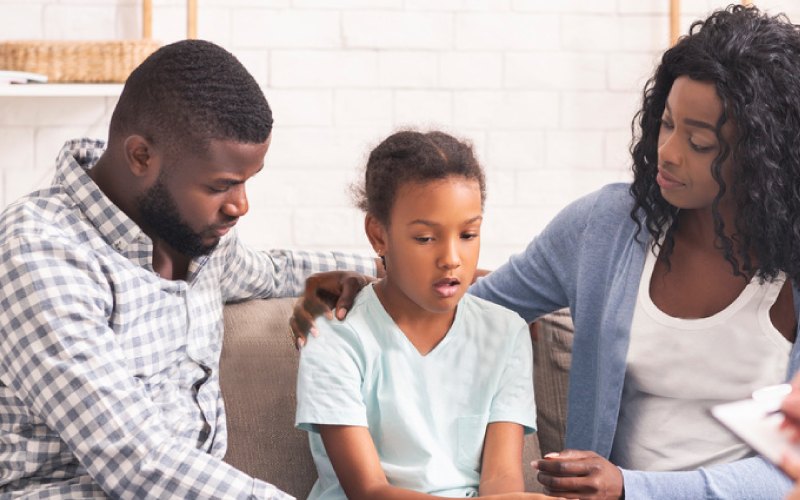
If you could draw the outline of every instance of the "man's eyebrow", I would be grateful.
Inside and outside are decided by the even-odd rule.
[[[234,186],[232,185],[236,185],[243,184],[245,181],[237,179],[225,178],[221,178],[216,181],[223,184]]]
[[[420,224],[430,226],[439,226],[440,224],[433,221],[428,220],[424,219],[417,219],[410,222],[409,221],[409,225]],[[465,224],[471,224],[477,222],[482,219],[482,214],[474,217],[463,222]]]
[[[229,178],[221,178],[216,181],[231,186],[242,184],[246,182],[246,180],[235,179]],[[264,163],[261,167],[257,172],[253,174],[250,178],[254,177],[264,169]]]
[[[716,132],[716,127],[711,124],[699,120],[695,120],[690,118],[686,118],[682,121],[688,125],[706,129]],[[667,112],[671,115],[672,111],[668,103],[665,101],[665,108]]]

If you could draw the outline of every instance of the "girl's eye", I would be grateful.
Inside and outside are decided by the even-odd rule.
[[[476,238],[479,236],[477,233],[465,233],[461,235],[461,238],[464,239],[468,240]]]
[[[414,237],[414,239],[418,242],[423,243],[427,243],[433,240],[433,238],[431,237]]]

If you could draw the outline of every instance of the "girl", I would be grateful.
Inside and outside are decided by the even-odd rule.
[[[297,426],[310,432],[311,449],[320,475],[309,499],[412,499],[487,496],[500,499],[535,499],[543,496],[525,493],[521,466],[523,433],[535,431],[535,411],[532,381],[532,353],[528,327],[515,313],[464,294],[476,273],[484,196],[484,176],[469,146],[442,132],[421,133],[406,131],[392,135],[371,152],[358,205],[366,212],[365,229],[370,242],[385,266],[385,278],[361,290],[346,321],[319,319],[318,328],[328,334],[309,341],[302,351],[298,381]]]
[[[693,24],[688,34],[666,52],[647,87],[637,121],[640,135],[632,148],[634,183],[608,186],[566,207],[523,252],[470,288],[472,294],[513,309],[528,321],[568,305],[575,325],[567,424],[566,451],[538,460],[539,480],[549,489],[573,498],[745,499],[782,499],[792,486],[784,475],[714,422],[706,410],[717,403],[745,398],[755,389],[788,380],[800,367],[800,353],[796,341],[800,297],[795,286],[800,276],[800,29],[782,16],[771,16],[751,7],[733,5]],[[305,302],[314,302],[307,289]]]

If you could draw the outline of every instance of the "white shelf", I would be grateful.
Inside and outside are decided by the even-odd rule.
[[[98,84],[82,83],[50,83],[46,84],[36,83],[28,84],[0,84],[0,97],[118,97],[122,91],[123,83],[102,83]]]

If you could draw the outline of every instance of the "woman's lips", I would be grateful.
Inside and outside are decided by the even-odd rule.
[[[673,176],[664,170],[659,168],[656,180],[659,186],[663,189],[669,190],[674,189],[685,187],[685,185],[679,181]]]
[[[438,281],[433,286],[435,292],[442,297],[446,298],[454,296],[458,291],[460,285],[460,281],[456,278],[445,278]]]

